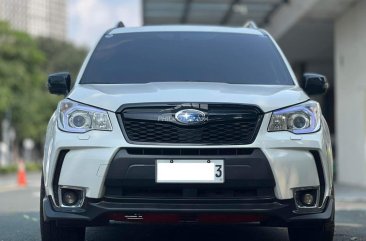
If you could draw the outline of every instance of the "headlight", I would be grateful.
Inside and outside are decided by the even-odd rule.
[[[293,133],[298,134],[312,133],[318,131],[320,127],[321,111],[320,107],[318,103],[314,101],[309,101],[298,105],[279,110],[273,112],[271,118],[270,123],[268,129],[269,132],[278,131],[289,131]]]
[[[112,131],[112,126],[107,112],[103,110],[92,107],[68,100],[62,100],[59,104],[58,108],[59,112],[58,125],[61,130],[69,132],[83,133],[92,130]]]

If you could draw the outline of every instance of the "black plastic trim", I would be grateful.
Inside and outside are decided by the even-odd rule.
[[[322,205],[324,200],[325,192],[325,178],[324,171],[321,158],[319,152],[314,150],[312,151],[310,151],[314,159],[316,166],[318,174],[319,181],[320,187],[320,191],[319,189],[320,195],[319,199],[320,201],[320,205]]]
[[[318,213],[314,213],[297,215],[291,217],[287,220],[288,224],[288,226],[299,226],[304,227],[306,224],[313,225],[316,223],[328,223],[332,218],[334,210],[334,201],[335,203],[334,197],[331,197],[327,198],[325,207],[323,211]]]
[[[249,202],[238,204],[229,204],[225,203],[219,204],[177,204],[173,203],[169,204],[153,203],[113,203],[105,201],[86,199],[87,204],[85,208],[73,210],[69,209],[54,207],[50,197],[44,197],[43,202],[44,217],[46,221],[56,221],[59,226],[98,226],[108,224],[108,214],[113,214],[117,213],[127,215],[132,215],[150,213],[162,214],[162,213],[185,214],[248,214],[263,215],[268,218],[267,222],[262,224],[270,226],[283,227],[319,223],[328,223],[332,218],[334,207],[334,201],[333,197],[329,197],[323,212],[317,213],[299,214],[292,212],[295,208],[293,199],[285,200],[277,200],[266,203]]]
[[[144,156],[148,155],[169,156],[233,156],[246,155],[250,155],[254,152],[255,148],[138,148],[132,147],[134,148],[126,148],[127,153],[130,155],[140,155]]]
[[[58,155],[57,162],[56,160],[56,165],[53,177],[52,183],[53,191],[55,202],[58,205],[60,205],[58,196],[58,188],[59,180],[64,159],[69,150],[61,150]]]

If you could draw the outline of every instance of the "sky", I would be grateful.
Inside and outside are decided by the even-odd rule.
[[[142,26],[142,0],[68,0],[68,39],[76,44],[80,46],[92,47],[98,40],[105,31],[115,26],[118,21],[122,20],[126,26],[130,27],[135,26]]]

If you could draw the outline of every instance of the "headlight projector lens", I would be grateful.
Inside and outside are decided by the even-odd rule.
[[[91,124],[91,118],[87,112],[83,111],[75,111],[70,114],[69,123],[71,127],[76,128],[81,128],[83,129],[90,128]]]
[[[83,127],[81,126],[85,125],[86,120],[85,119],[84,117],[79,115],[80,116],[75,116],[73,119],[73,124],[77,127]]]
[[[308,127],[310,122],[308,117],[303,114],[294,114],[290,120],[291,124],[291,126],[295,127],[297,129],[303,129]]]

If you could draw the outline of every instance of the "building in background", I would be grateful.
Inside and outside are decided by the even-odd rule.
[[[24,31],[34,36],[39,36],[48,37],[60,40],[65,40],[67,36],[67,1],[65,0],[0,0],[0,20],[8,21],[13,28],[19,30]]]
[[[288,58],[299,80],[304,72],[316,72],[325,74],[330,82],[332,88],[325,96],[314,98],[320,102],[334,138],[336,162],[336,176],[339,183],[366,186],[366,63],[366,0],[226,0],[143,0],[144,25],[165,24],[199,24],[241,26],[248,20],[255,20],[259,26],[268,30],[276,39]]]

